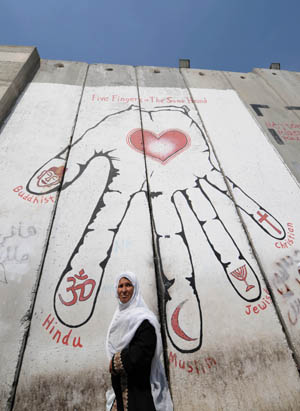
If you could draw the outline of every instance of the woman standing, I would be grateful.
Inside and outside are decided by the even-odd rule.
[[[115,284],[116,296],[120,300],[108,330],[106,346],[110,364],[109,368],[113,388],[107,392],[107,411],[172,411],[173,407],[163,367],[160,360],[162,349],[160,326],[153,312],[149,310],[140,293],[138,281],[134,274],[126,272],[117,276]]]

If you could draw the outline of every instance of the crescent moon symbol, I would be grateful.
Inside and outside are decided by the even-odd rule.
[[[177,306],[172,315],[171,320],[171,324],[174,331],[178,336],[187,341],[195,341],[196,339],[197,338],[192,338],[187,335],[181,328],[179,325],[179,314],[182,307],[188,300],[186,299]]]

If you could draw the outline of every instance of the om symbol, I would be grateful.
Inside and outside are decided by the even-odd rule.
[[[88,275],[84,273],[84,269],[80,269],[78,276],[76,273],[74,277],[71,276],[67,278],[67,282],[72,282],[72,285],[65,290],[68,292],[72,292],[73,296],[72,300],[68,302],[64,301],[64,300],[61,295],[62,294],[59,294],[59,298],[63,305],[69,306],[74,305],[77,301],[78,297],[77,290],[80,290],[79,299],[79,301],[85,301],[89,299],[92,294],[96,284],[95,280],[91,279],[88,279]],[[92,287],[87,295],[85,295],[85,289],[89,284]],[[76,285],[77,280],[81,280],[79,281],[85,280],[85,281]]]

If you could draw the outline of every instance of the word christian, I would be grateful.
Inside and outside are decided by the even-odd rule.
[[[180,358],[177,362],[177,355],[175,352],[174,354],[170,351],[169,357],[169,361],[176,369],[178,364],[179,369],[184,370],[189,373],[191,374],[191,373],[199,375],[203,375],[210,371],[212,367],[216,366],[217,364],[216,360],[212,357],[208,357],[202,360],[196,360],[190,361],[180,360]]]
[[[246,306],[246,310],[245,311],[246,315],[255,314],[259,314],[261,310],[262,311],[265,310],[272,302],[270,295],[270,294],[267,289],[263,289],[266,293],[265,297],[261,299],[259,303],[256,305],[254,305],[250,304]]]
[[[125,104],[131,103],[135,104],[142,103],[169,104],[182,104],[201,103],[206,104],[207,102],[206,96],[202,99],[193,99],[188,96],[181,98],[175,98],[171,96],[166,97],[162,98],[155,96],[150,96],[145,98],[131,97],[126,97],[118,95],[106,96],[97,96],[96,94],[92,94],[91,100],[95,102],[108,102],[127,103]]]
[[[294,244],[295,236],[294,228],[292,223],[287,223],[287,236],[285,240],[283,241],[279,241],[275,242],[275,247],[278,248],[286,248],[290,247]]]
[[[18,193],[18,196],[24,200],[29,202],[33,204],[45,204],[49,202],[51,203],[55,203],[55,196],[49,195],[48,196],[44,195],[40,196],[36,196],[26,192],[22,185],[16,187],[12,190],[16,193]]]
[[[53,325],[55,318],[53,315],[51,319],[51,314],[49,314],[45,320],[42,325],[49,333],[49,335],[52,335],[52,340],[54,340],[57,345],[60,341],[63,345],[69,346],[73,346],[75,348],[77,347],[82,348],[83,346],[80,341],[80,337],[77,337],[77,341],[76,342],[76,337],[73,337],[73,339],[72,344],[70,339],[73,330],[71,329],[70,328],[69,332],[64,335],[62,333],[57,327],[55,330],[55,325],[57,324],[57,320]]]

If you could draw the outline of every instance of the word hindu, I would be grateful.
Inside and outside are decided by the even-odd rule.
[[[292,223],[287,223],[287,236],[285,240],[283,241],[279,241],[275,242],[275,247],[278,248],[286,248],[291,247],[294,243],[295,238],[294,227]]]
[[[256,305],[253,306],[252,304],[247,305],[246,308],[245,313],[246,315],[250,315],[251,313],[258,314],[262,311],[266,309],[272,302],[270,295],[267,289],[265,289],[263,290],[267,293],[266,294],[264,298],[261,298],[260,302]]]
[[[69,345],[74,347],[75,348],[77,347],[82,348],[83,346],[80,341],[80,337],[74,337],[73,338],[73,342],[69,344],[69,342],[73,330],[71,328],[67,334],[63,335],[61,331],[57,328],[55,330],[55,327],[57,323],[57,321],[55,321],[54,325],[52,325],[55,319],[54,315],[51,319],[51,314],[49,314],[45,320],[42,325],[49,333],[49,335],[52,335],[52,340],[54,340],[57,345],[60,341],[63,345],[69,346]]]
[[[91,100],[99,102],[110,102],[127,103],[125,104],[132,103],[136,103],[134,104],[143,103],[168,104],[189,104],[193,103],[206,104],[207,102],[206,96],[202,99],[193,99],[188,96],[180,98],[176,98],[169,96],[162,98],[155,96],[151,96],[143,98],[133,97],[124,97],[119,95],[105,96],[97,96],[96,94],[92,94]]]
[[[25,190],[24,189],[22,185],[16,187],[12,190],[17,193],[18,193],[18,196],[24,200],[29,202],[33,204],[45,204],[50,202],[51,203],[55,203],[55,196],[50,195],[46,196],[47,195],[37,196],[33,195],[29,193]]]
[[[184,361],[186,360],[177,359],[177,355],[175,352],[174,354],[170,351],[169,357],[169,361],[176,369],[178,365],[178,369],[184,370],[190,374],[192,373],[195,374],[199,375],[203,375],[209,372],[212,368],[216,366],[217,364],[216,360],[212,357],[208,357],[202,360]]]

